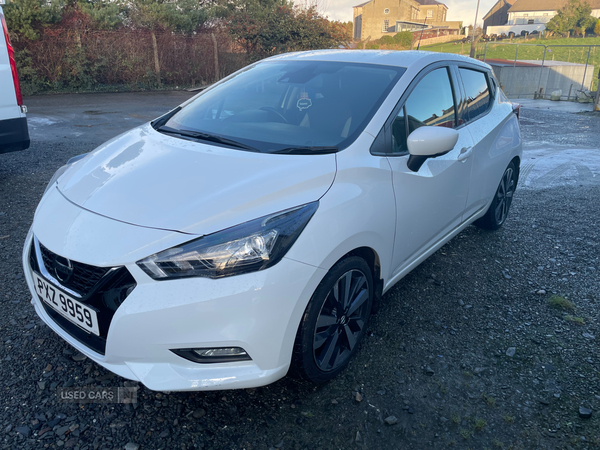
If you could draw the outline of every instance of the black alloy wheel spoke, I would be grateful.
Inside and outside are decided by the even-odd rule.
[[[353,301],[352,302],[348,310],[348,316],[352,316],[356,311],[358,309],[368,300],[368,291],[369,290],[365,289],[361,291],[360,291]]]
[[[335,309],[338,313],[339,316],[340,311],[343,311],[343,299],[340,299],[340,294],[344,292],[341,289],[340,291],[339,280],[334,286],[332,290],[328,295],[328,299],[329,299],[331,295],[334,305]]]
[[[344,310],[345,311],[348,307],[351,300],[351,294],[350,292],[352,284],[352,272],[347,272],[344,276],[339,282],[342,283],[343,280],[343,290],[344,294],[341,302]]]
[[[354,332],[350,329],[349,325],[345,325],[343,329],[344,329],[344,335],[347,341],[348,345],[348,350],[352,350],[356,344],[357,340],[357,337]]]
[[[337,323],[337,319],[338,318],[332,315],[329,315],[322,313],[319,317],[317,321],[317,331],[318,331],[324,328],[328,328]]]
[[[322,368],[327,368],[333,366],[332,361],[335,363],[335,359],[332,357],[337,356],[339,345],[338,346],[339,337],[339,333],[334,333],[328,338],[323,346],[323,349],[319,363]]]

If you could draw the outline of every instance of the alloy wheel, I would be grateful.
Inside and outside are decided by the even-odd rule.
[[[515,189],[514,171],[510,166],[505,172],[498,188],[496,196],[497,196],[496,200],[495,217],[496,221],[500,226],[506,219]]]
[[[359,341],[369,314],[369,301],[370,296],[369,285],[366,275],[361,270],[353,269],[343,274],[332,287],[325,299],[317,319],[313,343],[313,354],[317,367],[324,372],[332,371],[344,364]]]

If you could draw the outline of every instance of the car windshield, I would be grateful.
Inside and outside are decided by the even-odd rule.
[[[251,66],[235,75],[225,82],[208,90],[175,114],[167,121],[156,126],[159,131],[179,137],[215,143],[242,150],[269,153],[295,153],[300,154],[331,153],[345,148],[356,139],[406,69],[398,67],[366,64],[314,61],[265,61]]]

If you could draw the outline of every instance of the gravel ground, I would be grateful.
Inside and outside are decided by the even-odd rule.
[[[43,133],[35,131],[31,150],[0,156],[0,385],[0,449],[72,448],[77,449],[339,449],[354,448],[377,449],[470,449],[600,449],[600,323],[600,226],[600,178],[595,166],[600,158],[600,116],[570,115],[524,109],[522,125],[526,151],[523,166],[531,164],[517,192],[508,221],[500,231],[488,233],[471,226],[418,267],[385,296],[379,313],[372,318],[367,338],[350,366],[336,380],[318,387],[287,378],[261,389],[199,393],[157,393],[140,386],[137,404],[66,404],[57,402],[56,388],[71,386],[136,386],[83,359],[39,320],[30,304],[20,263],[21,248],[38,201],[53,171],[67,159],[99,144],[93,134],[77,138],[43,140]],[[591,418],[581,418],[580,407],[591,409]],[[560,131],[567,120],[569,132]]]

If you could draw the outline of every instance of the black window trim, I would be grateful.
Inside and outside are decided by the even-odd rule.
[[[393,122],[398,115],[401,109],[403,109],[406,101],[423,78],[430,73],[440,68],[446,68],[449,79],[452,92],[455,110],[455,126],[453,129],[460,129],[464,124],[459,126],[458,121],[459,105],[457,101],[458,97],[456,92],[458,87],[461,98],[461,102],[460,109],[464,108],[464,94],[462,85],[462,81],[458,83],[457,75],[453,69],[453,66],[457,66],[457,62],[453,61],[438,61],[425,67],[418,73],[404,92],[385,122],[370,148],[370,153],[375,156],[392,157],[401,157],[409,155],[408,151],[400,153],[382,152],[375,151],[374,148],[378,143],[379,139],[387,139],[391,144],[391,135],[386,136],[391,128]],[[405,120],[405,126],[407,126],[407,121],[406,114],[404,114]],[[383,132],[384,136],[380,138]]]
[[[460,73],[460,68],[474,71],[482,73],[484,75],[490,94],[490,101],[486,110],[482,113],[472,119],[467,116],[467,120],[465,120],[465,123],[461,126],[465,126],[476,121],[490,113],[496,100],[496,93],[497,89],[493,89],[490,71],[486,69],[479,66],[462,63],[457,64],[458,80],[460,80],[460,84],[463,92],[463,98],[465,98],[465,114],[466,112],[466,90],[464,86],[464,81]]]

